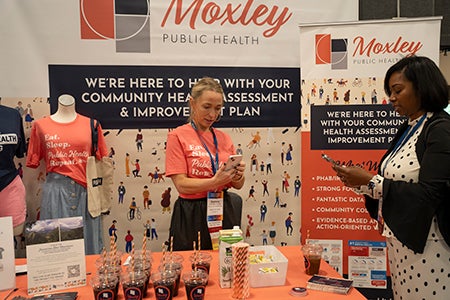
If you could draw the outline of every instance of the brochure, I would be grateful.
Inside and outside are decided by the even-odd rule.
[[[315,275],[308,280],[307,285],[307,289],[317,290],[327,292],[331,292],[341,294],[347,294],[352,287],[354,281],[341,278],[337,278]]]
[[[370,288],[387,289],[387,251],[386,242],[372,241],[350,240],[348,243],[348,278],[353,280],[353,285],[358,288]]]
[[[83,232],[83,222],[82,217],[74,217],[72,218],[67,218],[44,220],[40,220],[26,227],[25,233],[27,244],[26,251],[27,255],[28,289],[28,294],[47,293],[52,291],[76,287],[86,285],[86,271]]]

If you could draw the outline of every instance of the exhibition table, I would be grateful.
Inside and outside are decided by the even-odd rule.
[[[289,299],[298,298],[288,294],[293,287],[306,287],[306,282],[311,276],[305,274],[305,269],[302,254],[299,246],[285,246],[276,248],[288,259],[287,279],[284,286],[276,286],[253,288],[250,289],[250,299]],[[213,257],[211,265],[209,282],[206,288],[205,299],[231,299],[232,290],[220,288],[218,280],[219,273],[218,266],[218,251],[209,251]],[[312,290],[308,290],[308,295],[300,298],[307,299],[343,299],[352,300],[367,299],[356,289],[353,287],[347,295],[343,295]],[[30,297],[27,293],[27,279],[26,275],[18,275],[16,278],[16,285],[18,289],[9,296],[9,300],[16,296]],[[93,292],[90,286],[86,285],[78,288],[63,290],[66,291],[78,291],[78,299],[93,299]],[[86,257],[87,283],[95,272],[95,261],[98,255],[90,255]],[[332,267],[322,260],[320,268],[320,275],[335,277],[342,277]],[[184,256],[183,266],[185,270],[190,269],[189,255],[193,253],[191,251],[176,252]],[[153,264],[152,270],[156,270],[162,255],[162,252],[152,252]],[[181,284],[178,295],[173,299],[186,299],[186,295],[183,284]],[[146,299],[155,299],[154,291],[149,287]],[[21,265],[26,264],[26,259],[16,259],[16,265]],[[0,291],[0,299],[4,299],[10,291]],[[118,300],[124,300],[121,288],[120,290]],[[54,291],[56,293],[61,291]]]

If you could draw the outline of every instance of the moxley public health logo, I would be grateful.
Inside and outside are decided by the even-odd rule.
[[[332,39],[330,34],[315,34],[315,64],[330,64],[332,70],[338,70],[347,69],[348,65],[348,54],[347,50],[348,46],[347,39]]]
[[[150,41],[150,0],[80,0],[80,6],[81,40],[91,40],[95,39],[102,40],[112,40],[115,42],[116,52],[149,53],[151,48]]]

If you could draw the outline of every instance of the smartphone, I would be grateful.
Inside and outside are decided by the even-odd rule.
[[[226,165],[225,170],[227,171],[236,167],[240,163],[242,159],[242,155],[230,155],[226,163]]]
[[[321,154],[323,155],[321,155],[323,159],[329,162],[334,165],[338,165],[336,161],[329,156],[323,153]]]

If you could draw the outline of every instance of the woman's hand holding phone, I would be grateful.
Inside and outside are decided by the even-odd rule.
[[[228,171],[237,167],[242,160],[242,155],[230,155],[226,163],[225,164],[225,171]]]

